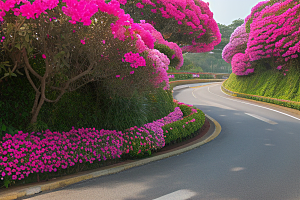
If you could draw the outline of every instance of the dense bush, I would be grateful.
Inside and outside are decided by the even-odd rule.
[[[124,10],[131,15],[136,22],[143,20],[151,24],[159,31],[163,34],[164,38],[171,42],[174,42],[182,45],[182,50],[189,52],[207,52],[213,49],[218,44],[221,42],[221,37],[219,29],[216,22],[213,18],[213,13],[210,11],[208,3],[200,0],[194,0],[190,1],[184,0],[179,1],[155,0],[127,0],[124,6]],[[121,2],[125,1],[119,0]]]
[[[13,135],[17,130],[28,131],[40,131],[48,129],[58,131],[63,131],[70,130],[73,126],[77,129],[84,127],[95,127],[96,129],[123,130],[129,127],[136,126],[141,126],[147,123],[161,118],[174,110],[174,105],[172,95],[170,91],[158,88],[146,93],[135,93],[130,97],[123,97],[114,95],[102,85],[90,83],[76,91],[66,93],[59,102],[54,104],[50,103],[46,103],[42,108],[35,127],[28,126],[30,119],[31,104],[33,103],[30,99],[34,99],[34,92],[29,83],[27,83],[24,76],[4,82],[0,84],[0,108],[2,112],[0,123],[1,130],[0,134],[9,133]]]
[[[179,58],[175,56],[175,51],[171,49],[171,48],[166,45],[157,43],[158,44],[155,44],[154,48],[158,50],[162,53],[166,55],[167,55],[168,59],[169,57],[170,63],[170,67],[176,68],[176,65],[177,67],[180,61]]]
[[[166,145],[178,142],[180,142],[185,139],[188,138],[192,137],[194,133],[202,127],[205,121],[205,115],[201,110],[193,108],[191,108],[191,112],[181,120],[167,125],[163,126],[163,129],[165,137],[165,141]],[[184,105],[179,106],[185,111],[184,115],[185,114],[190,110],[190,106]]]
[[[250,15],[245,19],[245,23],[241,26],[237,28],[233,34],[229,44],[224,48],[223,57],[226,62],[231,62],[234,73],[238,75],[247,75],[253,73],[256,69],[255,67],[258,62],[262,64],[268,65],[270,69],[272,68],[278,70],[284,74],[287,74],[292,61],[293,62],[299,62],[300,45],[299,36],[300,19],[299,17],[300,3],[296,0],[287,0],[283,1],[279,0],[271,0],[269,1],[263,1],[258,3],[252,10]],[[231,59],[236,55],[238,55],[235,60]],[[242,59],[240,63],[234,61]]]

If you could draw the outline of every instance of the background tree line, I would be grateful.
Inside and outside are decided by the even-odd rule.
[[[180,71],[201,72],[207,72],[226,73],[230,73],[232,72],[231,67],[231,65],[225,62],[222,58],[222,53],[223,49],[229,42],[231,34],[233,33],[235,29],[244,23],[244,19],[238,19],[233,21],[230,25],[226,25],[218,23],[218,26],[222,35],[222,38],[221,43],[216,46],[215,47],[212,51],[204,53],[186,53],[183,55],[184,59],[184,63],[180,70]],[[174,71],[172,68],[169,72]]]

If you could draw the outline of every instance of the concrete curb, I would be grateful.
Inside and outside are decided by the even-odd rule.
[[[90,179],[106,175],[114,174],[131,168],[143,165],[159,160],[163,159],[183,153],[191,150],[207,143],[213,140],[219,135],[221,131],[221,127],[219,123],[208,115],[205,116],[212,121],[215,127],[213,133],[207,138],[197,143],[171,152],[140,160],[130,163],[119,166],[113,167],[106,169],[97,171],[83,175],[81,175],[63,180],[61,180],[51,183],[42,184],[38,186],[31,187],[17,191],[8,193],[1,197],[0,196],[0,200],[10,200],[20,198],[26,196],[33,195],[38,193],[56,189],[70,185],[81,181]]]

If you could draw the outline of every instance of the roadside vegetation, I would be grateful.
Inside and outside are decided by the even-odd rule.
[[[248,98],[259,99],[264,101],[295,108],[299,107],[297,102],[300,102],[300,61],[299,56],[300,52],[299,29],[300,25],[299,20],[299,15],[300,5],[299,1],[291,0],[282,1],[278,0],[262,1],[252,8],[251,14],[247,17],[242,25],[237,28],[231,36],[230,40],[223,51],[223,59],[227,62],[231,64],[233,73],[228,80],[224,83],[224,87],[229,90],[235,92],[261,96],[271,98],[261,98],[250,96]],[[287,103],[275,100],[279,99],[296,102]]]
[[[37,181],[48,180],[52,178],[95,168],[126,159],[132,159],[148,156],[162,148],[167,144],[178,142],[190,137],[204,125],[205,117],[203,112],[192,107],[173,100],[167,71],[171,68],[178,70],[182,67],[184,60],[182,52],[200,53],[210,51],[221,42],[220,31],[207,4],[202,1],[177,1],[173,3],[166,1],[127,1],[120,0],[104,1],[71,0],[61,1],[51,0],[46,2],[38,0],[34,1],[20,0],[0,1],[0,47],[1,51],[0,64],[0,188]],[[198,17],[189,18],[189,14]],[[184,2],[189,9],[185,9]]]

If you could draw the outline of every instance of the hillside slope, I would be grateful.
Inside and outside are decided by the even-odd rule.
[[[234,92],[249,94],[268,97],[280,99],[300,102],[300,71],[295,67],[288,71],[285,76],[282,72],[271,70],[264,71],[266,70],[257,71],[253,74],[249,76],[238,76],[234,74],[231,74],[228,80],[222,85],[227,89]]]

